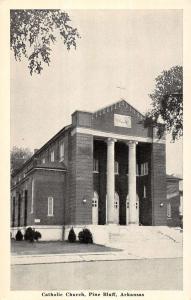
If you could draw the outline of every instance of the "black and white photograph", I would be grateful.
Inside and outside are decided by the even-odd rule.
[[[24,8],[13,7],[9,10],[10,58],[10,200],[9,210],[10,260],[10,291],[15,292],[37,291],[40,298],[51,297],[83,299],[145,297],[147,292],[183,292],[183,244],[184,239],[183,162],[183,9],[173,8],[112,8],[83,9],[36,6]]]

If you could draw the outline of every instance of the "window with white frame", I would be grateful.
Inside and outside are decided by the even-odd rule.
[[[115,174],[119,174],[119,165],[118,161],[115,161],[114,168],[114,170]]]
[[[139,176],[139,166],[140,165],[136,164],[136,175]],[[128,165],[127,164],[126,171],[127,176],[129,172],[128,168]]]
[[[60,161],[63,161],[64,159],[64,141],[62,141],[61,143],[60,141],[59,150],[59,155]]]
[[[141,166],[141,171],[140,175],[143,176],[144,175],[148,175],[148,162],[144,162],[146,163],[142,163]]]
[[[136,164],[136,175],[139,176],[139,166],[140,165]]]
[[[45,158],[42,158],[42,164],[45,164]]]
[[[30,211],[31,215],[33,213],[34,203],[34,179],[32,179],[32,186],[31,199],[31,213]]]
[[[98,206],[98,202],[97,199],[93,198],[92,201],[92,207],[97,207]]]
[[[146,186],[144,185],[143,193],[143,197],[146,198]]]
[[[54,205],[53,201],[54,203],[53,199],[54,201],[53,197],[48,197],[48,216],[53,216],[53,203]]]
[[[171,218],[171,204],[169,203],[167,203],[167,217],[170,218]]]
[[[98,173],[99,171],[99,163],[98,159],[94,158],[93,161],[93,172]]]
[[[119,207],[119,196],[117,192],[115,192],[114,206],[114,209],[118,209]]]
[[[54,162],[55,160],[54,151],[53,149],[50,153],[50,158],[51,162]]]

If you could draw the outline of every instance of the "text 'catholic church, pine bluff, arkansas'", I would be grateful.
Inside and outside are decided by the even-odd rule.
[[[77,233],[83,227],[90,228],[96,241],[100,242],[101,236],[107,236],[108,228],[115,226],[129,226],[133,224],[149,226],[162,226],[167,225],[167,196],[166,173],[166,149],[165,136],[159,139],[155,129],[151,126],[145,127],[144,123],[145,117],[125,101],[125,99],[95,112],[75,111],[72,115],[72,124],[63,128],[28,160],[12,177],[11,208],[12,235],[19,228],[24,228],[31,226],[40,231],[44,240],[61,240],[67,237],[69,229],[73,226]]]

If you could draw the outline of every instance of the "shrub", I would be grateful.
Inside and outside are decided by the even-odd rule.
[[[30,227],[28,227],[25,232],[24,239],[32,242],[34,241],[34,230]]]
[[[25,232],[24,238],[26,239],[24,240],[27,240],[31,242],[34,242],[34,240],[38,241],[38,239],[40,239],[42,237],[40,232],[36,231],[30,227],[28,227]]]
[[[41,238],[41,233],[38,231],[34,231],[34,238],[37,242],[38,240],[39,239]]]
[[[68,241],[72,243],[76,241],[76,235],[74,231],[73,227],[72,227],[69,232],[68,239]]]
[[[16,236],[15,235],[16,241],[22,241],[23,239],[23,235],[21,231],[22,230],[18,230]]]
[[[83,229],[83,230],[79,232],[78,236],[80,243],[93,243],[93,238],[92,234],[90,230],[86,228]]]

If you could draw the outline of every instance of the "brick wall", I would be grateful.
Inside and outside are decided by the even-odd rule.
[[[153,143],[152,146],[152,170],[151,174],[152,192],[152,207],[153,205],[152,213],[153,225],[166,225],[167,223],[167,219],[166,214],[167,210],[166,203],[166,146],[165,144]],[[163,206],[160,205],[162,204]]]
[[[32,187],[31,183],[32,179],[31,177],[28,177],[14,188],[11,193],[11,227],[13,224],[13,219],[12,221],[13,215],[13,196],[15,200],[15,211],[14,215],[15,215],[14,223],[14,227],[17,227],[18,225],[19,202],[19,196],[20,198],[20,226],[24,226],[25,206],[25,191],[27,191],[27,224],[33,224],[33,218],[31,214],[31,191]]]
[[[71,150],[69,166],[69,180],[70,202],[69,210],[70,212],[70,224],[92,224],[92,208],[93,186],[93,176],[92,172],[93,168],[93,138],[91,135],[81,134],[76,134],[73,136],[71,136],[71,140],[70,142],[71,146]],[[86,203],[83,202],[83,199],[86,199]]]
[[[65,176],[63,172],[42,170],[37,170],[34,175],[35,179],[34,194],[34,213],[33,215],[34,219],[40,219],[40,223],[35,223],[38,225],[42,224],[45,225],[60,225],[64,224],[65,220],[65,216],[64,215],[65,211],[64,207],[65,195],[65,182],[64,178]],[[54,205],[54,212],[53,216],[48,216],[48,197],[53,197]]]
[[[145,128],[143,124],[143,120],[130,108],[130,106],[126,107],[122,106],[117,108],[116,108],[107,112],[103,113],[100,116],[99,114],[93,118],[92,123],[92,128],[108,132],[112,132],[120,134],[125,134],[131,136],[148,137],[152,137],[152,133],[150,128]],[[118,114],[131,116],[131,121],[132,125],[131,128],[129,128],[114,126],[114,114]]]
[[[167,179],[167,204],[170,203],[171,207],[171,218],[167,217],[167,225],[173,227],[180,226],[180,216],[179,211],[180,201],[179,182],[179,180],[171,180]]]

